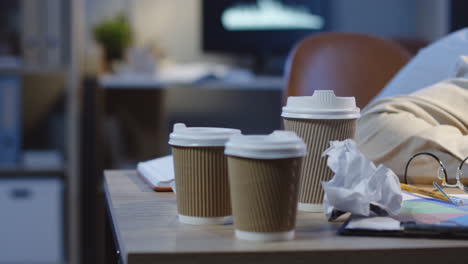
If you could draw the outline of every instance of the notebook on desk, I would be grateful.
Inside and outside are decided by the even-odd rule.
[[[464,200],[465,204],[461,206],[457,206],[449,203],[430,198],[415,195],[404,192],[402,208],[399,215],[392,217],[352,217],[339,229],[338,233],[342,235],[375,236],[406,236],[419,237],[450,238],[468,238],[468,195],[454,195]]]
[[[143,162],[138,163],[137,170],[139,175],[153,190],[158,191],[173,191],[175,188],[174,175],[174,171],[172,155],[163,157]]]

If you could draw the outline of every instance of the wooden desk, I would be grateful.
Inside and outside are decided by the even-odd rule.
[[[390,264],[417,263],[421,264],[436,263],[465,263],[468,252],[468,241],[455,240],[361,237],[344,237],[336,235],[336,230],[343,222],[328,223],[322,214],[306,213],[298,213],[296,239],[292,241],[264,243],[248,242],[234,239],[233,225],[217,226],[193,226],[181,224],[177,221],[175,195],[171,193],[155,193],[139,177],[135,171],[105,171],[105,192],[117,246],[123,262],[128,264],[141,263],[219,263],[223,264],[236,263],[244,264],[253,263],[305,263],[309,264],[316,263],[367,263]]]

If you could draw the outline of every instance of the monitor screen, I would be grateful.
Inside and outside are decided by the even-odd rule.
[[[267,54],[279,54],[288,52],[297,41],[313,33],[325,31],[329,28],[329,22],[330,18],[328,4],[329,0],[203,0],[202,12],[203,26],[203,50],[208,51],[213,51],[234,53]]]

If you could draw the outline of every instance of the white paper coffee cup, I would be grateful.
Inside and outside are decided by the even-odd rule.
[[[269,135],[234,136],[226,144],[225,153],[228,157],[230,187],[235,233],[238,239],[260,241],[291,240],[294,236],[294,232],[297,206],[298,184],[303,157],[306,153],[305,143],[295,133],[287,131],[276,131]]]
[[[283,109],[282,114],[285,129],[293,131],[306,142],[308,155],[304,158],[299,187],[299,199],[298,210],[312,212],[323,212],[323,208],[322,204],[324,195],[321,182],[330,180],[333,175],[332,171],[327,167],[326,158],[322,157],[322,153],[328,148],[330,141],[337,140],[344,140],[348,138],[354,138],[355,133],[356,121],[360,116],[360,109],[356,106],[355,97],[337,97],[332,90],[316,90],[312,96],[308,96],[288,97],[287,104]]]
[[[174,164],[178,213],[180,222],[188,224],[200,225],[223,224],[230,223],[232,215],[227,170],[227,160],[224,154],[224,145],[231,136],[240,134],[240,131],[236,129],[203,127],[187,127],[183,124],[175,124],[173,131],[170,135],[169,143],[172,147]]]

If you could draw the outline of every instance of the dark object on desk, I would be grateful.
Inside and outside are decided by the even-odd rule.
[[[392,237],[414,237],[437,238],[464,239],[468,239],[468,226],[452,224],[425,224],[414,222],[415,221],[403,222],[401,224],[401,230],[385,230],[363,229],[351,229],[347,228],[350,221],[349,219],[338,231],[338,234],[346,236],[372,236],[383,237],[387,236]]]
[[[388,212],[376,205],[372,204],[370,204],[370,208],[371,212],[375,215],[382,216],[388,216]],[[330,219],[329,217],[328,221],[333,221],[337,219],[341,216],[347,213],[347,212],[342,211],[334,209],[331,214]]]
[[[173,191],[172,188],[168,187],[154,187],[153,190],[159,192],[171,192]]]
[[[284,99],[288,96],[310,96],[315,89],[328,90],[334,90],[338,96],[356,96],[357,105],[362,108],[385,87],[387,83],[409,60],[411,56],[408,52],[397,44],[391,41],[368,35],[349,33],[324,33],[308,37],[297,44],[289,56],[285,74],[287,89]]]

